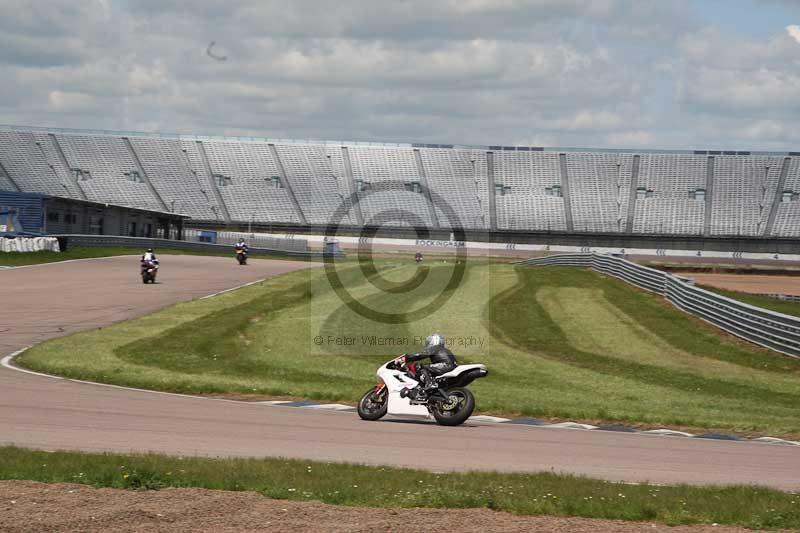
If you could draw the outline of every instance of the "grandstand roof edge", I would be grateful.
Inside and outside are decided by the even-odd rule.
[[[477,145],[443,144],[408,142],[385,142],[275,138],[252,136],[232,136],[146,132],[123,130],[85,129],[0,124],[0,131],[20,131],[85,135],[101,135],[126,136],[188,140],[217,140],[261,142],[280,144],[310,144],[360,146],[373,146],[452,149],[465,149],[495,151],[529,151],[533,148],[537,151],[560,152],[574,152],[615,153],[619,154],[626,153],[640,154],[644,153],[663,154],[712,155],[755,155],[786,156],[795,153],[791,151],[723,150],[695,149],[613,148],[545,147]]]

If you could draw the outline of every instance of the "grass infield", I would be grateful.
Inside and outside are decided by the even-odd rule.
[[[354,263],[343,263],[341,281],[360,302],[410,314],[408,320],[380,323],[363,318],[348,308],[326,283],[322,268],[292,273],[210,299],[183,303],[139,319],[42,343],[17,360],[25,368],[87,380],[186,393],[254,397],[304,398],[353,403],[374,383],[375,368],[394,354],[419,349],[413,346],[375,346],[368,335],[400,340],[438,330],[455,340],[459,334],[486,341],[481,345],[452,346],[462,363],[483,362],[490,368],[489,378],[473,383],[479,412],[501,416],[528,416],[559,420],[568,419],[594,423],[621,423],[642,427],[664,426],[700,432],[706,430],[800,438],[800,362],[737,340],[670,306],[658,297],[597,273],[571,268],[536,268],[478,262],[470,265],[445,306],[430,316],[416,317],[409,311],[433,299],[425,283],[447,283],[452,264],[431,262],[419,290],[385,292],[374,279],[378,275],[389,281],[408,279],[420,271],[406,262],[379,261],[378,272],[366,277]],[[346,330],[365,343],[313,345],[310,339],[340,336]]]
[[[668,524],[727,524],[759,529],[800,529],[800,496],[764,488],[743,486],[715,487],[634,485],[613,483],[583,477],[551,474],[446,473],[281,459],[219,459],[142,455],[95,454],[37,451],[13,447],[0,447],[0,479],[74,483],[123,489],[154,490],[170,487],[190,487],[237,491],[256,491],[270,498],[300,501],[318,500],[329,504],[391,508],[398,507],[476,508],[482,507],[522,514],[538,514],[641,521],[656,521]]]

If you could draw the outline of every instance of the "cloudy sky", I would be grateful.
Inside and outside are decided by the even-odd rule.
[[[211,0],[0,0],[0,123],[62,127],[324,139],[555,146],[800,150],[800,0],[229,0],[223,3]]]

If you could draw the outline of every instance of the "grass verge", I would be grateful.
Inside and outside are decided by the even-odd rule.
[[[715,487],[634,485],[613,483],[576,476],[550,474],[446,473],[281,459],[218,459],[145,455],[96,454],[69,452],[45,452],[13,447],[0,447],[0,479],[79,483],[99,487],[146,490],[174,487],[190,487],[238,491],[256,491],[270,498],[300,501],[318,500],[329,504],[391,508],[400,507],[472,508],[483,507],[515,513],[662,522],[670,525],[712,523],[735,525],[759,529],[800,529],[800,496],[764,488],[743,486]]]
[[[725,289],[702,284],[697,284],[698,287],[748,304],[791,316],[800,317],[800,302],[787,301],[760,295]]]
[[[140,247],[71,247],[67,250],[62,252],[43,251],[33,252],[16,252],[0,253],[0,266],[22,266],[57,262],[78,259],[84,259],[125,255],[140,255],[144,250]],[[156,249],[157,255],[189,255],[233,257],[232,246],[230,250],[214,251],[205,251],[170,249]],[[253,258],[264,258],[274,260],[280,260],[284,259],[300,261],[308,260],[304,257],[262,256],[254,255]]]

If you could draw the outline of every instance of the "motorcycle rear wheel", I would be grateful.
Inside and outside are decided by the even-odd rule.
[[[461,424],[467,420],[473,413],[475,406],[475,400],[473,394],[467,388],[453,388],[445,391],[449,401],[437,402],[431,406],[431,411],[437,423],[444,426],[456,426]]]
[[[374,421],[379,419],[386,415],[388,408],[388,390],[384,387],[378,391],[374,386],[363,395],[358,404],[357,411],[361,419],[365,420]]]

